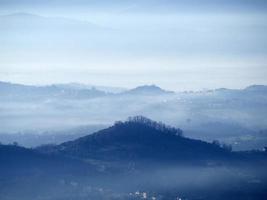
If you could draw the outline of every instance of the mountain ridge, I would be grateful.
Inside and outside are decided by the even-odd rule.
[[[0,82],[0,93],[1,91],[3,97],[13,98],[11,97],[13,96],[22,98],[24,97],[29,98],[38,97],[36,98],[45,97],[59,97],[80,98],[86,98],[97,97],[101,96],[106,95],[106,92],[101,91],[94,88],[88,89],[80,89],[66,88],[60,87],[56,85],[48,85],[36,86],[20,84],[17,84],[5,82]]]

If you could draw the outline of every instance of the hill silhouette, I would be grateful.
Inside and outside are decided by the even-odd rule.
[[[79,161],[57,155],[52,155],[42,154],[34,149],[30,149],[22,147],[15,145],[4,145],[0,144],[0,173],[3,178],[7,176],[6,171],[10,171],[13,173],[12,176],[20,175],[25,176],[28,174],[35,174],[39,176],[46,175],[44,174],[57,175],[65,174],[72,172],[76,169],[80,169],[82,171],[92,169],[89,165],[86,165]]]
[[[168,94],[172,94],[175,92],[165,90],[155,85],[142,85],[144,86],[139,86],[130,90],[123,92],[122,94],[139,95],[159,95]]]
[[[153,121],[147,118],[139,116],[129,118],[126,122],[116,122],[113,126],[90,135],[85,136],[73,141],[63,143],[57,146],[54,146],[49,149],[39,148],[40,151],[59,154],[86,159],[108,160],[127,161],[154,161],[177,162],[195,162],[212,160],[227,159],[231,158],[232,155],[228,148],[222,148],[218,145],[183,137],[182,130],[173,127],[167,126],[162,123]]]

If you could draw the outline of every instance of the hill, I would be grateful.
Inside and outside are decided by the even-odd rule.
[[[65,158],[61,156],[42,154],[34,149],[30,149],[22,147],[15,145],[4,145],[0,144],[0,170],[1,178],[5,179],[4,178],[9,175],[16,176],[26,176],[30,174],[33,176],[43,176],[49,174],[49,176],[53,175],[60,176],[63,174],[72,173],[77,169],[81,170],[81,172],[85,170],[94,169],[87,165],[86,165],[79,161],[68,158]],[[6,174],[7,171],[13,174]]]
[[[168,94],[172,94],[175,92],[164,90],[161,88],[155,85],[142,85],[144,86],[139,86],[130,90],[124,92],[121,94],[138,95],[159,95]]]
[[[249,86],[244,89],[244,91],[251,92],[266,93],[267,91],[267,86],[265,85],[252,85],[250,86]]]
[[[49,149],[49,153],[61,154],[73,157],[85,159],[91,159],[113,161],[123,161],[146,162],[150,161],[157,162],[188,162],[192,163],[211,160],[229,159],[233,156],[230,151],[217,145],[197,140],[186,138],[182,136],[182,131],[179,129],[167,126],[161,123],[156,122],[141,116],[131,117],[128,121],[122,122],[116,122],[113,126],[90,135],[85,136],[73,141],[63,143],[57,146],[51,147],[54,149]],[[37,148],[42,152],[43,148]]]

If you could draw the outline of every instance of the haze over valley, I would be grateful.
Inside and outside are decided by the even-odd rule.
[[[267,10],[267,0],[74,0],[0,0],[0,200],[226,200],[267,200]]]
[[[95,87],[78,84],[59,84],[43,86],[33,86],[0,82],[1,100],[1,104],[0,123],[2,143],[11,143],[15,141],[22,145],[30,147],[48,143],[57,143],[65,141],[70,138],[77,138],[81,136],[111,125],[114,121],[127,119],[129,116],[142,115],[183,129],[185,134],[188,136],[208,141],[218,140],[224,143],[231,144],[235,150],[262,149],[266,143],[267,118],[266,114],[267,110],[266,102],[267,98],[267,87],[259,85],[250,86],[240,90],[226,89],[205,90],[192,92],[193,91],[175,92],[166,90],[154,85],[147,85],[138,87],[133,89],[117,88],[99,87]]]

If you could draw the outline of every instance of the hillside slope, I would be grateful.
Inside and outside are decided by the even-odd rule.
[[[125,122],[118,122],[113,126],[90,135],[78,139],[73,141],[63,143],[57,146],[52,147],[49,151],[57,154],[61,154],[78,158],[117,161],[146,161],[184,162],[186,161],[195,162],[213,160],[232,159],[233,155],[230,151],[217,145],[197,140],[186,138],[182,136],[182,131],[178,129],[164,125],[164,124],[155,122],[143,117],[134,117]],[[37,148],[42,151],[47,149]]]

